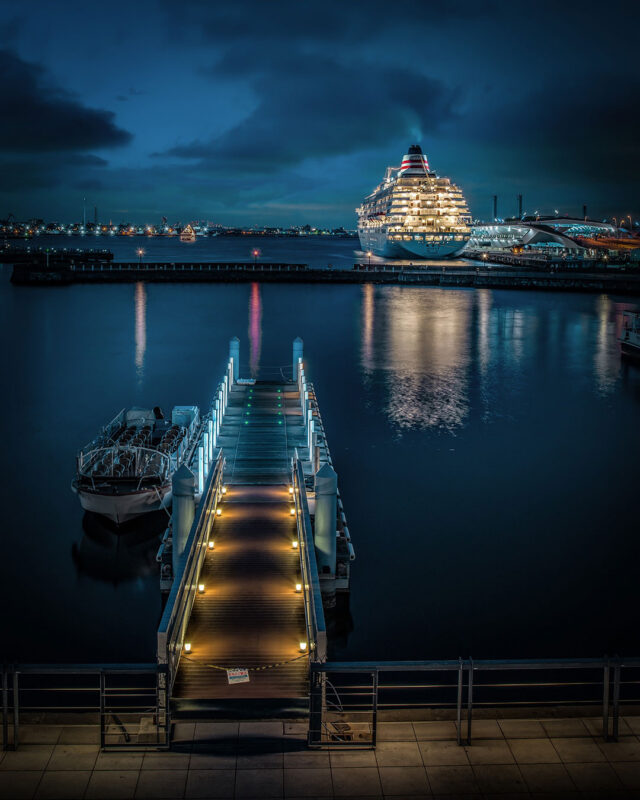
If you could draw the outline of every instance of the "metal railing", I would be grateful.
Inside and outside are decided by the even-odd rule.
[[[499,709],[535,708],[538,715],[541,708],[595,708],[602,721],[602,737],[608,741],[618,741],[620,706],[640,706],[640,658],[604,658],[597,659],[485,660],[462,659],[446,661],[344,662],[311,663],[311,684],[309,742],[311,746],[375,747],[378,716],[386,711],[404,710],[415,719],[420,710],[447,709],[456,720],[458,744],[472,744],[473,711],[483,708]]]
[[[16,750],[20,743],[20,724],[46,723],[49,718],[59,721],[66,713],[72,723],[100,725],[100,744],[103,749],[128,749],[140,747],[168,748],[170,731],[166,674],[154,664],[35,665],[21,664],[2,667],[2,726],[4,750]]]
[[[171,690],[178,668],[186,630],[197,591],[198,579],[208,546],[208,541],[215,517],[217,505],[222,495],[222,488],[224,468],[224,454],[220,449],[214,469],[210,470],[204,489],[201,501],[197,509],[179,566],[159,626],[157,636],[157,652],[158,664],[167,664],[169,688]]]
[[[303,467],[296,450],[295,456],[292,462],[292,483],[296,514],[298,545],[299,545],[306,628],[311,661],[322,662],[326,660],[327,646],[327,634],[312,530],[305,485]]]

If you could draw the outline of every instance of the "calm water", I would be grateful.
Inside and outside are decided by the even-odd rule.
[[[397,287],[264,285],[134,285],[13,288],[6,267],[0,278],[3,473],[2,484],[2,660],[152,660],[160,606],[155,557],[164,518],[148,521],[132,536],[116,537],[106,526],[87,522],[70,488],[76,451],[123,405],[208,403],[225,363],[229,337],[240,336],[242,370],[266,373],[290,361],[291,339],[304,337],[307,373],[316,386],[357,555],[353,568],[351,607],[354,630],[335,641],[333,654],[353,658],[405,658],[569,656],[638,652],[637,567],[640,556],[637,531],[637,463],[640,450],[640,368],[621,363],[616,338],[622,310],[635,303],[607,296]],[[319,242],[314,259],[337,263],[338,245],[353,259],[353,242]]]

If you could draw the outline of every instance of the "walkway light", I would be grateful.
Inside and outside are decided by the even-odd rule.
[[[305,641],[301,641],[299,644],[300,653],[301,652],[306,652],[307,648],[307,642]]]
[[[214,550],[214,540],[210,540],[208,543],[208,546],[209,550]]]
[[[227,488],[228,487],[224,486],[222,488],[222,494],[225,495],[227,494]]]
[[[296,583],[295,588],[296,593],[300,593],[302,590],[302,584],[300,583]]]
[[[298,542],[297,540],[293,540],[292,543],[292,547],[294,550],[298,548]]]
[[[290,485],[288,489],[290,495],[293,495],[294,489],[292,485]]]
[[[200,594],[204,594],[205,590],[205,585],[202,583],[201,582],[198,586],[198,593]]]
[[[192,649],[192,646],[190,642],[185,642],[184,645],[184,650],[186,653],[190,653]]]
[[[220,517],[222,514],[222,510],[219,506],[216,510],[216,516]]]
[[[296,507],[292,506],[290,508],[290,514],[291,516],[295,516],[295,508]]]

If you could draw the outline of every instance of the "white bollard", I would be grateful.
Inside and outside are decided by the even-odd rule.
[[[311,462],[313,455],[313,448],[314,430],[315,424],[313,420],[314,419],[310,419],[308,427],[307,445],[309,452],[309,459]]]
[[[211,458],[209,439],[209,433],[207,429],[203,434],[203,443],[204,465],[204,474],[208,476]]]
[[[303,341],[300,337],[296,337],[293,342],[293,351],[292,349],[293,356],[292,361],[293,369],[293,373],[292,377],[295,381],[297,378],[298,364],[302,362],[303,348]]]
[[[212,412],[212,425],[213,429],[212,436],[212,446],[214,449],[217,445],[217,441],[218,429],[217,420],[218,414],[216,408]]]
[[[209,419],[207,429],[208,427],[208,442],[209,446],[208,451],[208,457],[210,464],[213,460],[213,450],[215,445],[214,440],[213,427],[214,429],[213,419]]]
[[[233,362],[233,369],[232,382],[237,382],[239,375],[240,351],[240,342],[238,337],[234,337],[230,340],[229,347],[229,351],[230,357]]]
[[[202,494],[204,486],[204,449],[202,443],[198,447],[198,493]]]

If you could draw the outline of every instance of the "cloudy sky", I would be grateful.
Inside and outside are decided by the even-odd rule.
[[[230,224],[311,224],[355,226],[354,206],[379,182],[387,165],[397,165],[410,143],[420,142],[432,168],[461,184],[476,218],[489,217],[492,194],[499,194],[499,215],[515,213],[517,193],[523,193],[525,210],[578,213],[586,202],[591,216],[640,214],[640,132],[637,4],[581,2],[518,4],[476,0],[311,1],[140,0],[102,4],[61,0],[57,3],[0,1],[0,219],[12,212],[17,218],[81,219],[83,198],[105,220],[138,222],[197,218]]]

